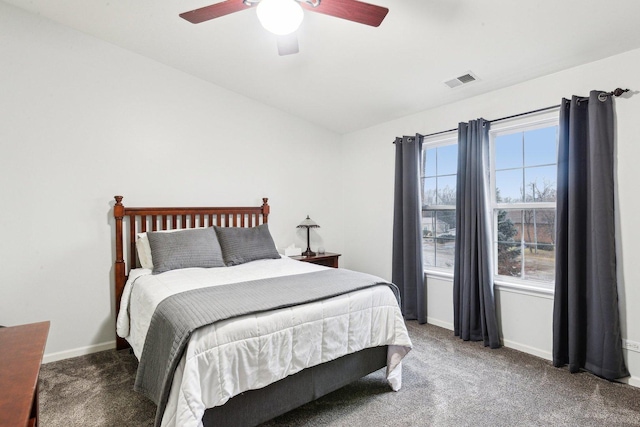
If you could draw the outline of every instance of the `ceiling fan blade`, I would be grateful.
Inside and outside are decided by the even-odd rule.
[[[209,20],[250,8],[252,6],[248,6],[241,0],[226,0],[219,3],[182,13],[179,16],[188,21],[194,24],[200,23]]]
[[[292,34],[280,36],[277,36],[277,40],[278,52],[280,56],[283,56],[298,53],[299,51],[298,40],[296,34],[292,32]]]
[[[320,4],[314,7],[304,2],[300,2],[301,6],[308,10],[336,17],[363,24],[376,27],[380,25],[390,9],[354,0],[321,0]]]

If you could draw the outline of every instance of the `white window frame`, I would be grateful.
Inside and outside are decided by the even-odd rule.
[[[421,198],[424,193],[423,184],[424,175],[422,175],[424,168],[422,164],[424,150],[450,145],[458,144],[457,130],[452,131],[430,137],[426,137],[423,141],[422,145],[421,162],[421,171],[420,178]],[[432,266],[425,267],[423,263],[423,270],[426,274],[444,277],[453,277],[453,267],[449,268]],[[437,204],[433,205],[424,205],[421,203],[421,218],[423,210],[436,211],[441,211],[456,210],[456,205],[441,205]],[[421,234],[420,238],[422,243],[423,238]],[[423,205],[427,209],[422,209]]]
[[[523,116],[496,124],[492,124],[489,132],[490,144],[490,213],[492,217],[492,234],[494,266],[494,283],[500,287],[517,289],[529,292],[545,294],[553,294],[554,286],[554,281],[545,281],[534,279],[525,279],[497,274],[498,269],[497,248],[497,211],[501,209],[505,210],[512,209],[556,209],[556,202],[533,202],[511,203],[496,203],[496,194],[495,145],[495,139],[499,136],[516,132],[524,132],[541,128],[559,125],[559,108],[540,113]]]

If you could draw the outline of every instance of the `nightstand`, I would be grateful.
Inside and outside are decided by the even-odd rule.
[[[314,256],[307,257],[303,256],[296,256],[290,257],[291,259],[300,260],[298,261],[308,262],[329,267],[338,268],[338,259],[341,254],[325,252],[324,254],[317,254]]]

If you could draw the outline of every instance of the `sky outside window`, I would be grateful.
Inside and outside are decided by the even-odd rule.
[[[543,128],[497,136],[495,140],[495,171],[496,195],[499,203],[544,202],[550,202],[555,201],[556,182],[557,125]]]
[[[424,154],[423,205],[455,205],[456,180],[457,168],[457,144],[448,145],[425,149]]]

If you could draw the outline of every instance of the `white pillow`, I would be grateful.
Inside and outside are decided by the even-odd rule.
[[[139,261],[142,268],[153,269],[153,264],[150,246],[146,231],[143,233],[138,233],[136,240],[136,249]]]

